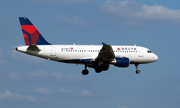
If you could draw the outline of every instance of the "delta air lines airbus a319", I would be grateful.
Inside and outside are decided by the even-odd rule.
[[[54,61],[66,63],[82,64],[85,65],[85,69],[82,72],[83,75],[87,75],[89,72],[86,67],[94,68],[97,73],[100,73],[101,71],[105,71],[109,69],[109,65],[111,64],[118,67],[127,67],[131,64],[134,64],[136,68],[136,73],[139,74],[140,72],[138,69],[138,65],[141,64],[150,63],[154,62],[158,60],[158,56],[145,47],[136,46],[109,45],[102,42],[102,45],[53,45],[46,41],[43,37],[35,27],[29,20],[28,18],[24,17],[19,17],[20,22],[25,42],[26,46],[20,46],[16,48],[17,51],[28,54],[34,56]]]

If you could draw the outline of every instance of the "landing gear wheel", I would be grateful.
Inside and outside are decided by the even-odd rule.
[[[139,74],[140,72],[140,70],[136,70],[136,74]]]
[[[89,71],[86,69],[85,68],[82,72],[83,75],[88,75]]]
[[[136,68],[136,74],[139,74],[140,72],[140,70],[138,70],[138,65],[140,64],[135,64]]]

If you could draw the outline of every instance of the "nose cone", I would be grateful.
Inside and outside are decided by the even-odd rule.
[[[153,56],[153,60],[154,62],[158,60],[158,57],[155,53]]]

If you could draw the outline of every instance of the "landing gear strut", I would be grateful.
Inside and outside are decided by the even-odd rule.
[[[140,70],[138,70],[138,65],[140,64],[135,64],[136,68],[136,74],[139,74],[140,72]]]
[[[86,69],[87,67],[87,65],[85,65],[85,69],[82,71],[83,76],[84,75],[88,75],[89,71]]]

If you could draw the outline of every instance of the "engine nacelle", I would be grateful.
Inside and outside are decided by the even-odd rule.
[[[121,58],[116,58],[112,61],[112,65],[113,64],[118,67],[128,67],[130,63],[130,62],[129,58],[125,57],[119,57]]]

